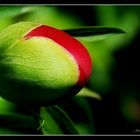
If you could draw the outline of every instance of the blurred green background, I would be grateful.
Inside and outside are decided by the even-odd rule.
[[[86,86],[90,89],[98,93],[102,98],[101,100],[90,98],[82,99],[84,98],[75,98],[74,100],[62,105],[63,109],[67,112],[77,125],[77,127],[81,133],[86,134],[140,134],[140,92],[139,85],[140,73],[139,64],[140,57],[139,53],[140,29],[140,6],[120,6],[106,5],[98,6],[94,5],[90,6],[46,6],[24,5],[22,6],[0,6],[0,31],[7,27],[7,26],[20,21],[32,21],[37,22],[55,27],[61,29],[67,29],[79,27],[84,26],[97,26],[116,27],[122,29],[127,33],[124,35],[115,35],[109,36],[103,40],[93,41],[82,41],[82,42],[88,50],[92,58],[93,64],[92,74],[90,79]],[[17,123],[21,124],[23,129],[25,133],[35,133],[34,125],[30,126],[23,125],[24,121],[28,116],[28,120],[33,124],[35,123],[25,110],[20,109],[15,105],[0,98],[0,113],[1,114],[0,121],[0,133],[10,134],[8,133],[17,134],[22,133],[20,130],[18,125],[13,127],[13,123]],[[8,123],[6,119],[2,115],[13,112],[20,112],[23,118],[19,121],[11,119]],[[88,117],[88,122],[86,122]],[[24,111],[24,115],[22,114]],[[25,128],[29,128],[25,130]]]

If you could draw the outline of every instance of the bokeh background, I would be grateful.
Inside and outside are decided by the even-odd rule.
[[[90,79],[86,86],[90,89],[98,93],[102,98],[101,100],[90,98],[86,98],[85,100],[82,98],[75,99],[76,103],[72,101],[65,103],[67,104],[62,105],[69,115],[74,121],[79,129],[80,132],[84,134],[140,134],[140,84],[139,80],[140,78],[140,61],[140,51],[139,47],[140,37],[140,6],[99,5],[83,6],[85,5],[73,6],[62,6],[32,5],[34,6],[29,5],[17,6],[19,5],[11,6],[4,6],[0,5],[0,31],[7,27],[7,26],[20,21],[31,21],[38,22],[52,26],[61,29],[67,29],[84,26],[99,26],[114,27],[119,28],[125,31],[125,34],[111,35],[106,38],[102,40],[94,41],[83,41],[90,54],[92,58],[93,64],[92,74]],[[7,120],[1,115],[0,120],[0,133],[16,133],[17,135],[20,130],[18,126],[12,127],[13,123],[15,125],[14,116],[7,124]],[[24,110],[20,109],[15,105],[0,98],[0,114],[9,113],[11,116],[11,112],[19,112],[23,115],[22,113],[28,113]],[[22,126],[22,130],[29,133],[35,133],[33,129],[34,125],[31,126],[30,124]],[[16,124],[21,122],[26,124],[20,120],[18,123],[16,119]]]

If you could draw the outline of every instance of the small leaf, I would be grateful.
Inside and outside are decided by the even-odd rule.
[[[98,41],[104,39],[110,35],[115,34],[119,34],[126,33],[121,29],[113,27],[109,27],[95,26],[88,26],[81,28],[66,29],[62,30],[64,31],[80,40],[91,42],[89,41]]]
[[[99,94],[89,89],[84,87],[77,95],[76,93],[76,96],[87,97],[94,98],[98,100],[101,100],[102,98]]]
[[[41,129],[44,135],[45,134],[78,134],[78,132],[75,127],[75,126],[72,121],[66,113],[58,106],[53,106],[49,107],[41,107],[40,112],[40,114],[44,121],[44,124]],[[39,123],[42,124],[42,122]]]

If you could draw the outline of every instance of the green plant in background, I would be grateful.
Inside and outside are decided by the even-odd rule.
[[[129,85],[125,85],[119,86],[119,84],[116,86],[112,81],[110,73],[116,69],[116,61],[114,55],[115,52],[119,52],[119,50],[122,50],[129,46],[134,40],[137,37],[140,30],[140,15],[139,6],[114,6],[108,5],[106,6],[95,6],[96,12],[96,20],[98,25],[103,26],[103,25],[109,27],[111,26],[124,29],[127,33],[125,36],[117,35],[119,36],[111,36],[101,41],[94,44],[94,51],[95,59],[97,59],[97,65],[96,69],[97,69],[91,79],[91,84],[94,84],[97,91],[105,91],[107,92],[102,92],[107,94],[108,92],[112,87],[113,86],[118,93],[118,102],[121,113],[127,123],[131,125],[138,125],[140,121],[139,120],[139,91],[136,86],[134,86],[135,82]],[[99,62],[103,61],[101,60],[104,60],[104,64]],[[129,81],[129,73],[128,75],[128,80],[125,81]],[[100,46],[102,49],[97,48]],[[138,62],[136,60],[134,63]],[[132,46],[133,48],[136,46]],[[98,65],[102,64],[102,66]],[[101,75],[103,75],[102,77],[101,79]],[[104,79],[108,79],[107,81]],[[133,54],[132,57],[133,59]],[[127,69],[126,72],[127,74]]]
[[[93,7],[96,11],[98,26],[85,26],[81,19],[75,15],[67,12],[63,12],[56,6],[14,6],[16,7],[8,6],[4,7],[0,6],[0,27],[1,33],[0,40],[1,78],[1,90],[7,90],[6,97],[1,91],[1,96],[6,99],[0,98],[0,122],[0,134],[42,134],[46,135],[53,134],[95,134],[96,130],[94,123],[92,107],[86,98],[93,98],[101,101],[101,95],[108,92],[112,85],[112,80],[110,76],[110,73],[112,69],[112,65],[115,66],[113,55],[114,51],[129,43],[127,40],[131,41],[135,35],[135,31],[139,28],[138,24],[139,22],[137,16],[131,11],[125,11],[126,13],[120,17],[124,20],[121,20],[116,11],[112,11],[118,8],[117,7],[97,6]],[[93,62],[93,67],[90,79],[83,89],[79,93],[79,89],[69,94],[76,94],[74,97],[66,99],[61,95],[64,94],[68,95],[68,91],[64,84],[74,79],[70,84],[74,85],[77,78],[76,68],[73,60],[69,60],[68,56],[59,57],[59,54],[64,52],[55,49],[56,45],[49,41],[45,42],[44,38],[35,39],[29,41],[21,38],[38,26],[38,24],[51,26],[64,31],[72,36],[77,40],[79,40],[88,50]],[[34,87],[31,82],[26,82],[31,78],[36,79],[40,78],[40,82],[51,76],[51,71],[55,75],[57,70],[61,69],[63,67],[54,67],[51,62],[47,65],[51,66],[47,77],[41,73],[32,71],[14,68],[15,67],[12,63],[9,66],[9,62],[23,63],[21,59],[8,57],[5,57],[10,54],[26,56],[24,59],[29,58],[33,63],[34,55],[37,60],[42,56],[42,60],[41,64],[33,64],[44,68],[43,60],[45,57],[45,50],[40,52],[38,56],[39,51],[38,46],[43,47],[48,45],[52,46],[48,57],[53,58],[50,53],[56,51],[54,58],[57,57],[57,64],[61,63],[63,59],[68,60],[70,65],[66,66],[66,70],[71,65],[73,69],[68,69],[69,73],[66,73],[65,78],[63,76],[64,72],[58,76],[62,81],[57,80],[58,88],[54,87],[56,86],[55,80],[47,82],[43,86],[39,85],[34,80]],[[56,91],[52,98],[50,95],[46,97],[44,95],[49,88],[46,89],[47,86]],[[58,103],[53,103],[49,106],[44,104],[46,100],[48,102],[56,98],[62,102]],[[32,51],[28,48],[24,49],[28,46],[35,48],[32,59],[29,52]],[[21,81],[15,82],[10,82],[10,81],[14,75]],[[31,96],[24,95],[30,90]],[[66,74],[72,74],[75,79],[71,76],[67,77]],[[81,58],[84,58],[84,52],[81,53]],[[127,35],[122,35],[123,31],[127,32]],[[77,117],[77,114],[81,114],[81,118]],[[24,77],[26,74],[33,77]],[[34,106],[29,106],[26,104],[34,104]],[[19,50],[19,45],[23,49]],[[8,102],[7,99],[11,101],[15,103]],[[132,28],[133,21],[135,23]],[[35,99],[33,103],[31,99]],[[21,101],[22,104],[17,104]],[[87,69],[88,65],[84,67]],[[20,92],[18,84],[20,85]],[[60,98],[55,96],[62,96]],[[20,95],[24,92],[23,96]],[[30,64],[28,61],[28,67]],[[37,94],[36,98],[34,94]]]
[[[119,34],[115,36],[110,36],[110,34],[107,38],[88,43],[86,41],[86,45],[90,51],[91,52],[95,51],[94,52],[94,54],[90,53],[92,54],[94,58],[94,62],[96,66],[94,70],[94,72],[90,79],[89,85],[95,90],[99,92],[103,95],[103,94],[108,93],[112,86],[112,81],[110,73],[115,69],[115,63],[116,63],[114,58],[113,53],[126,46],[135,38],[139,29],[139,13],[137,12],[139,7],[137,6],[115,6],[107,5],[105,6],[93,6],[93,9],[96,11],[95,16],[98,27],[99,26],[113,27],[120,28],[124,29],[127,33],[124,37],[120,34]]]

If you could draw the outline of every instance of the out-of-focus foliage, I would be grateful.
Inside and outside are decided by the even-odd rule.
[[[81,21],[80,23],[80,18],[76,17],[73,15],[64,12],[59,10],[58,7],[52,6],[31,6],[33,7],[27,6],[12,6],[6,7],[1,6],[0,9],[0,28],[1,30],[7,26],[14,23],[21,21],[29,21],[38,22],[44,24],[45,24],[56,27],[57,28],[63,29],[64,28],[71,28],[77,26],[81,26],[83,25]]]
[[[0,113],[7,112],[11,112],[15,111],[16,105],[8,101],[7,101],[0,97]]]
[[[18,111],[16,110],[18,110],[18,106],[16,106],[16,105],[5,100],[0,98],[0,134],[28,134],[36,132],[37,127],[39,127],[39,125],[40,124],[36,123],[35,117],[29,114],[22,113]]]
[[[96,18],[97,24],[98,26],[115,27],[123,29],[123,30],[128,34],[124,35],[111,36],[103,40],[96,42],[86,44],[93,58],[93,64],[94,64],[93,68],[93,72],[89,83],[90,87],[92,87],[102,94],[107,93],[110,89],[112,86],[112,81],[110,75],[111,71],[116,68],[115,67],[115,61],[113,55],[114,51],[121,49],[129,44],[136,36],[140,26],[139,14],[137,14],[135,8],[137,7],[131,7],[123,6],[125,7],[119,6],[96,6],[92,7],[96,10]],[[137,9],[138,11],[138,6]]]
[[[108,5],[110,6],[95,6],[94,9],[96,9],[96,17],[97,25],[103,26],[116,27],[124,29],[127,33],[126,35],[111,36],[99,42],[93,43],[93,45],[89,44],[89,50],[93,51],[95,67],[93,74],[90,81],[90,87],[92,87],[92,84],[96,86],[93,87],[94,91],[95,89],[99,92],[102,91],[103,93],[107,93],[111,89],[116,90],[118,95],[118,100],[117,100],[121,114],[124,119],[129,125],[133,125],[137,127],[133,129],[137,129],[140,123],[139,115],[140,111],[139,112],[140,102],[139,103],[140,96],[139,91],[137,86],[134,86],[133,82],[132,83],[133,85],[126,85],[126,83],[122,83],[121,87],[117,87],[114,83],[116,82],[111,79],[111,73],[117,68],[116,65],[116,61],[114,56],[114,52],[118,52],[123,49],[129,46],[138,35],[140,31],[140,11],[139,6],[112,6]],[[130,62],[132,63],[137,64],[136,67],[140,64],[137,63],[138,60],[135,60],[135,62]],[[128,74],[128,78],[124,81],[130,81],[129,78],[129,73]],[[133,55],[135,54],[129,55],[131,56],[133,60]],[[132,50],[133,48],[135,46],[132,46]],[[133,75],[133,70],[132,73],[130,73],[131,74]],[[126,68],[126,72],[127,74],[127,69]],[[117,89],[113,89],[113,87],[115,88]],[[130,65],[131,68],[131,63]],[[134,83],[136,82],[135,80]]]

